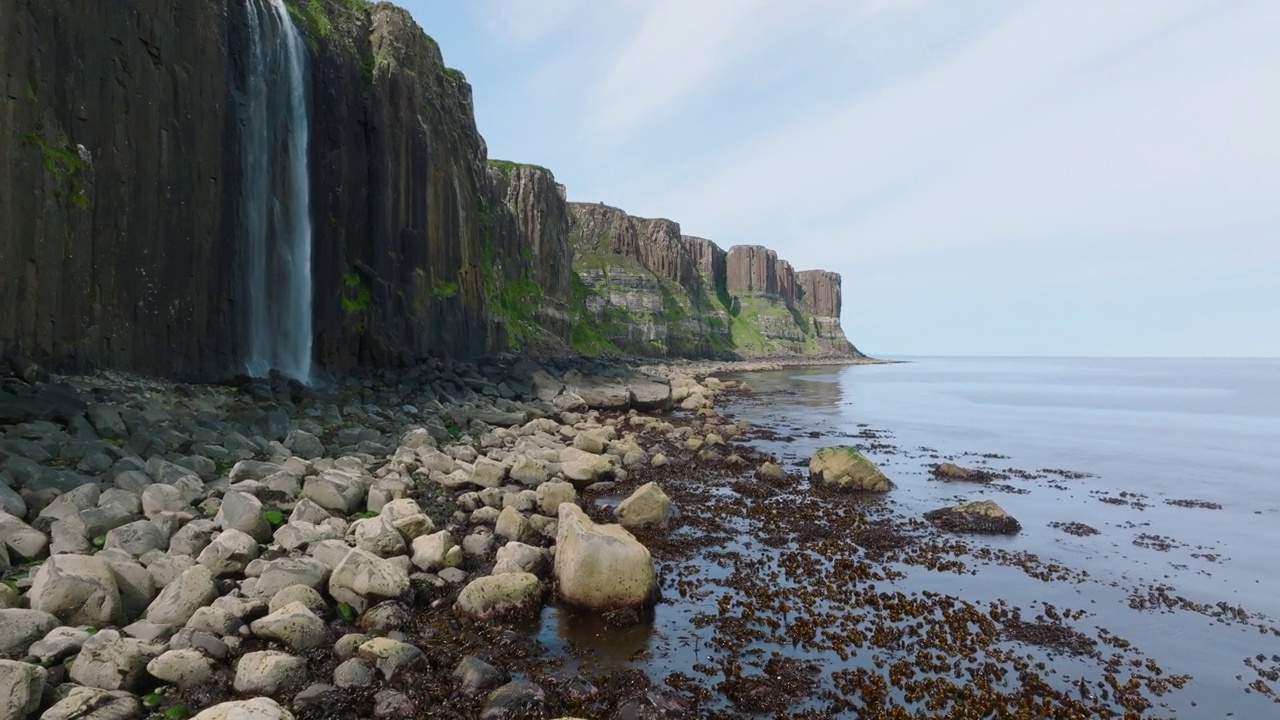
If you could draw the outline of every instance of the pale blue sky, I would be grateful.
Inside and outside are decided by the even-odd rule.
[[[871,354],[1206,355],[1280,356],[1280,1],[1082,0],[1019,2],[929,0],[404,0],[405,4],[474,86],[478,124],[493,157],[546,165],[568,188],[570,199],[607,202],[640,216],[672,218],[688,233],[731,244],[768,244],[799,269],[822,267],[844,275],[844,329],[858,346]]]

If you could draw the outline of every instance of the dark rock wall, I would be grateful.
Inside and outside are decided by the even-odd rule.
[[[768,249],[750,246],[725,252],[709,240],[688,237],[670,220],[637,218],[600,204],[566,203],[564,190],[544,168],[486,161],[487,149],[475,125],[470,87],[461,73],[446,67],[438,47],[404,10],[387,3],[316,0],[295,6],[297,23],[308,41],[315,361],[323,370],[340,371],[361,365],[398,366],[431,356],[472,357],[521,342],[511,323],[525,303],[508,290],[536,282],[534,321],[561,339],[573,338],[589,292],[601,322],[614,322],[630,340],[629,350],[654,354],[704,355],[733,350],[730,296],[761,294],[811,306],[825,333],[839,327],[839,277],[806,281]],[[225,378],[242,370],[244,298],[240,269],[241,160],[238,107],[248,29],[245,0],[0,0],[0,219],[0,355],[19,352],[51,367],[75,370],[108,367],[185,379]]]
[[[239,190],[239,157],[228,38],[234,17],[222,3],[157,0],[0,0],[0,219],[0,353],[18,350],[60,368],[84,369],[97,364],[181,377],[212,375],[236,365],[238,353],[235,317],[236,216]]]

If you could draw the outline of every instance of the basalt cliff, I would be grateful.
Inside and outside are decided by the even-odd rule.
[[[245,247],[247,200],[259,183],[270,200],[263,224],[270,243],[286,217],[307,216],[308,256],[284,258],[305,266],[311,358],[323,372],[408,365],[429,357],[469,358],[540,343],[600,352],[663,356],[855,355],[840,327],[841,278],[825,271],[798,272],[768,249],[749,246],[724,250],[708,240],[684,236],[676,222],[636,218],[608,206],[566,202],[566,190],[542,167],[490,160],[474,119],[470,87],[462,73],[446,66],[437,46],[401,7],[354,0],[0,0],[0,286],[0,356],[16,353],[64,370],[115,368],[184,379],[215,379],[244,371],[249,341],[245,328],[262,298],[246,287],[256,256]],[[307,115],[300,121],[253,101],[264,79],[262,49],[285,43],[294,27],[305,43],[299,77]],[[290,157],[285,136],[268,138],[258,158],[247,153],[255,118],[266,113],[295,141],[305,124],[305,166]],[[254,169],[292,164],[305,168],[306,192],[283,193],[281,175]]]

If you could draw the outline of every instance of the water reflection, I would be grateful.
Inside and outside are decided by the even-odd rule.
[[[648,654],[654,633],[654,610],[650,609],[640,613],[640,622],[622,627],[609,624],[601,614],[587,611],[580,611],[564,606],[551,606],[543,615],[543,634],[547,635],[553,629],[561,645],[578,650],[585,660],[608,664],[615,663],[622,664]],[[544,645],[549,638],[543,638]]]

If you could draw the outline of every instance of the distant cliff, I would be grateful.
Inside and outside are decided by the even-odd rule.
[[[759,246],[734,246],[726,252],[708,239],[681,235],[679,225],[669,220],[634,218],[620,209],[601,204],[569,203],[570,233],[578,282],[579,315],[574,340],[578,346],[657,356],[691,356],[860,355],[840,330],[840,275],[820,270],[797,274],[786,260],[779,260],[775,251]]]
[[[582,350],[678,355],[852,352],[839,329],[839,277],[826,274],[806,282],[782,263],[742,266],[709,241],[685,237],[673,221],[635,219],[614,208],[566,203],[565,191],[545,168],[490,160],[475,123],[470,87],[461,73],[445,66],[438,47],[402,8],[357,0],[288,0],[289,11],[307,43],[313,352],[315,364],[328,371],[409,364],[428,357],[470,357],[535,343],[570,344]],[[246,254],[240,240],[244,209],[243,115],[254,13],[266,0],[218,0],[174,3],[163,0],[4,0],[0,5],[0,196],[0,355],[17,351],[58,369],[111,367],[192,380],[225,377],[245,368]]]

